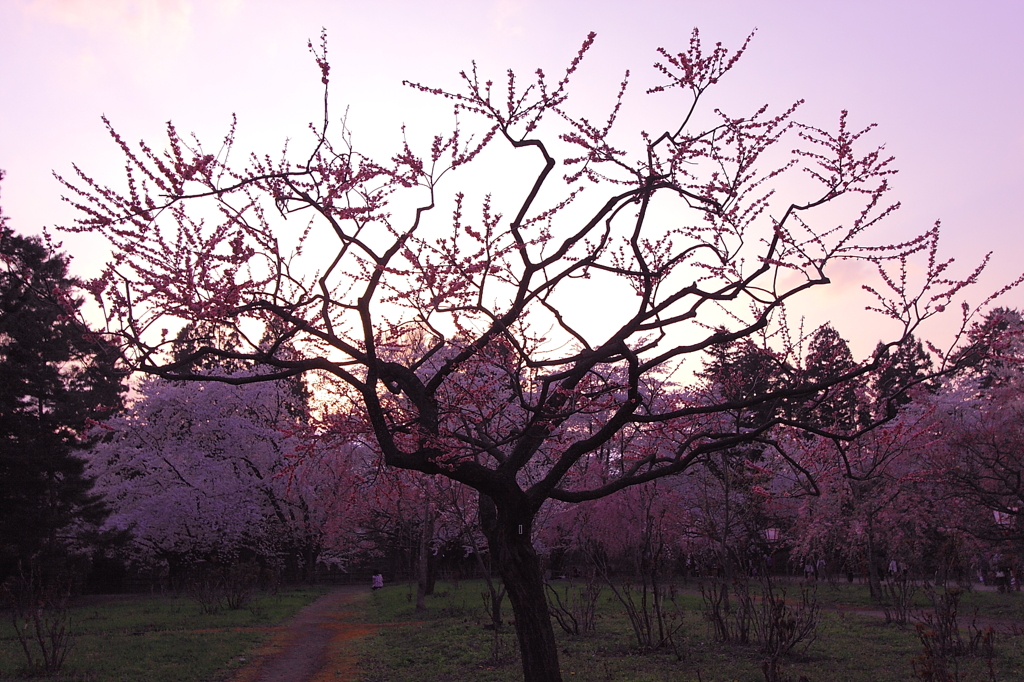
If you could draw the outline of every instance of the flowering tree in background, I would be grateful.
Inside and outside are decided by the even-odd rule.
[[[989,528],[1005,535],[1012,534],[1018,540],[1024,539],[1021,519],[1024,508],[1024,431],[1022,427],[1024,408],[1019,387],[1002,387],[986,395],[985,404],[969,401],[950,410],[942,430],[944,447],[934,452],[933,463],[937,465],[949,492],[982,511],[990,525],[994,519],[999,528]]]
[[[988,568],[1005,573],[1009,568],[1019,572],[1024,554],[1024,431],[1022,425],[1024,406],[1021,399],[1024,322],[1019,311],[1001,308],[992,311],[970,331],[975,342],[963,372],[945,382],[933,398],[937,414],[935,429],[936,446],[927,451],[926,464],[934,498],[942,500],[948,524],[989,549],[993,557],[1001,555],[998,560],[982,561],[975,557],[978,569]]]
[[[836,559],[846,565],[847,571],[867,577],[872,598],[882,599],[880,579],[893,558],[903,567],[914,566],[922,555],[923,543],[936,525],[938,500],[916,494],[921,472],[922,453],[934,445],[933,416],[930,410],[908,410],[898,419],[837,450],[836,443],[823,440],[794,444],[794,449],[804,448],[801,458],[809,470],[819,494],[811,496],[804,493],[794,532],[797,553],[802,557]]]
[[[243,557],[258,557],[268,565],[308,572],[339,533],[338,520],[356,524],[352,451],[334,447],[328,455],[313,451],[300,461],[297,455],[303,444],[301,424],[289,413],[287,392],[275,382],[235,385],[213,382],[199,386],[151,378],[136,388],[141,395],[127,412],[104,425],[109,436],[90,453],[90,469],[113,511],[108,524],[134,534],[134,560],[144,564],[165,563],[173,577],[199,560],[227,565]]]
[[[798,103],[775,114],[706,112],[699,105],[747,50],[705,49],[696,31],[682,53],[659,50],[661,84],[650,93],[681,96],[680,118],[664,133],[626,137],[616,127],[629,79],[623,78],[611,112],[601,124],[570,107],[569,84],[594,40],[590,35],[561,78],[553,81],[542,71],[526,86],[511,72],[502,87],[468,70],[459,91],[410,84],[455,106],[458,123],[418,153],[410,141],[380,159],[359,152],[347,129],[328,135],[326,43],[313,51],[325,85],[324,116],[303,156],[255,156],[239,167],[230,159],[234,130],[216,154],[168,127],[168,149],[134,148],[107,124],[127,160],[127,184],[116,190],[80,172],[65,184],[82,216],[71,230],[103,233],[114,247],[114,260],[92,285],[137,369],[170,379],[251,383],[319,371],[348,387],[352,413],[361,415],[387,465],[451,479],[478,491],[482,526],[514,609],[525,679],[540,682],[562,679],[533,534],[535,517],[548,500],[579,504],[689,469],[712,455],[755,443],[775,448],[775,428],[805,429],[840,440],[853,439],[871,424],[836,431],[783,409],[784,404],[832,390],[878,369],[878,356],[822,380],[784,375],[745,394],[694,395],[656,391],[682,362],[770,329],[781,308],[807,290],[829,284],[827,273],[836,260],[859,259],[878,265],[875,308],[902,329],[882,352],[946,306],[977,273],[957,282],[937,255],[937,229],[902,244],[876,246],[865,235],[896,208],[886,200],[892,159],[866,143],[867,130],[852,129],[845,111],[832,131],[796,122]],[[240,349],[207,343],[178,358],[168,357],[168,328],[184,320],[229,328],[243,341]],[[621,453],[600,477],[578,475],[624,431],[642,435],[643,449]],[[194,368],[206,358],[243,359],[257,366],[248,376],[209,376]],[[580,297],[595,293],[610,302],[595,322],[577,308]],[[478,201],[466,193],[481,180],[493,183]],[[413,329],[423,340],[397,354]],[[737,411],[757,412],[757,419],[733,419]],[[447,190],[460,177],[467,186]]]

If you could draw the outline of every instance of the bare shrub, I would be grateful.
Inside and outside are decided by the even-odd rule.
[[[569,635],[585,635],[594,633],[596,627],[595,618],[596,606],[603,590],[602,586],[598,584],[594,575],[588,575],[585,584],[581,585],[570,579],[560,591],[546,582],[549,609],[562,629]]]
[[[787,591],[785,587],[776,584],[769,576],[765,575],[760,578],[761,598],[758,604],[752,608],[754,632],[757,642],[764,653],[776,658],[792,653],[799,648],[799,653],[804,653],[817,638],[817,628],[820,618],[820,612],[815,585],[800,584],[800,601],[786,601]]]
[[[713,576],[710,580],[701,583],[701,592],[704,604],[704,617],[711,625],[716,640],[741,644],[749,644],[751,631],[753,626],[753,601],[749,592],[749,581],[744,578],[735,580],[732,585],[735,598],[730,600],[729,582]]]
[[[198,604],[203,614],[215,614],[223,608],[223,580],[218,570],[214,567],[202,564],[191,567],[182,580],[184,591],[187,596]]]
[[[756,644],[765,656],[762,667],[766,682],[784,682],[790,678],[784,676],[782,661],[784,657],[797,652],[803,654],[816,639],[820,615],[816,585],[800,584],[800,600],[787,601],[787,588],[775,582],[766,570],[758,573],[760,596],[750,590],[750,580],[746,577],[733,580],[731,600],[725,581],[715,578],[701,585],[705,608],[704,615],[712,626],[716,639],[737,644]]]
[[[803,654],[817,638],[817,628],[820,616],[816,585],[800,584],[800,601],[786,602],[787,591],[785,587],[776,584],[768,573],[760,575],[761,599],[757,605],[751,605],[755,638],[766,657],[762,667],[766,682],[785,682],[788,678],[783,675],[781,660],[798,649]]]
[[[977,608],[969,626],[969,637],[965,642],[960,629],[959,614],[959,603],[963,590],[957,587],[948,588],[940,596],[931,585],[925,585],[925,591],[933,605],[932,610],[921,613],[921,622],[916,623],[916,631],[923,649],[911,662],[916,677],[927,682],[965,682],[959,667],[959,659],[964,656],[983,656],[987,660],[990,680],[995,680],[993,660],[994,656],[995,632],[992,627],[980,628],[977,624]]]
[[[4,601],[9,608],[16,636],[26,657],[28,674],[54,674],[60,670],[73,646],[73,640],[70,630],[69,602],[71,590],[71,580],[62,578],[43,580],[33,571],[10,578],[3,586]]]
[[[607,583],[618,600],[623,606],[633,629],[637,644],[641,651],[651,651],[667,646],[676,651],[677,657],[681,659],[682,655],[674,639],[684,623],[682,615],[682,610],[676,602],[676,593],[673,585],[667,588],[658,582],[647,580],[647,576],[641,576],[640,580],[627,579],[617,584],[608,577]]]
[[[925,585],[925,592],[933,606],[931,611],[922,612],[920,626],[924,626],[925,631],[933,633],[931,637],[935,646],[945,655],[957,656],[968,652],[960,633],[959,614],[959,604],[962,593],[960,589],[955,587],[946,589],[940,595],[931,585]],[[919,638],[922,628],[918,627]]]
[[[642,493],[638,501],[644,529],[637,541],[619,551],[615,557],[611,557],[597,545],[586,549],[591,564],[624,608],[631,625],[640,651],[647,652],[670,646],[680,660],[684,657],[674,639],[684,624],[681,609],[676,602],[676,591],[672,579],[673,558],[663,525],[664,513],[657,510],[654,503],[656,499],[653,488]],[[613,559],[621,569],[616,573],[613,568]]]
[[[922,652],[912,660],[912,666],[916,677],[927,682],[961,682],[961,678],[957,658],[949,653],[943,646],[943,636],[937,631],[920,622],[916,624],[916,631],[923,648]]]
[[[249,607],[252,602],[259,588],[261,573],[261,566],[256,561],[248,561],[234,564],[223,571],[224,575],[224,604],[228,610],[237,610]]]
[[[886,623],[894,623],[900,626],[905,626],[910,620],[913,601],[917,588],[907,572],[900,572],[890,577],[882,586],[882,593],[887,605],[883,607]]]
[[[197,564],[185,577],[185,592],[191,599],[199,604],[201,612],[205,614],[214,614],[223,609],[236,610],[246,608],[251,604],[259,587],[261,574],[261,569],[258,563],[254,561],[236,563],[228,567],[215,566],[207,564]]]

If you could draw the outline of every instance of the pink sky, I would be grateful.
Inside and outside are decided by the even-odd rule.
[[[800,118],[824,126],[834,125],[839,109],[848,108],[855,124],[879,123],[875,138],[897,157],[896,195],[904,207],[888,225],[894,239],[927,229],[937,218],[943,220],[946,255],[956,255],[965,272],[990,249],[996,253],[984,283],[969,296],[974,302],[1024,269],[1024,213],[1016,203],[1024,191],[1024,2],[954,2],[887,0],[877,2],[781,1],[568,2],[525,0],[474,2],[175,0],[4,0],[0,7],[0,166],[8,172],[0,192],[0,203],[16,231],[30,233],[71,220],[50,170],[68,174],[75,162],[103,180],[119,181],[120,157],[99,121],[105,113],[128,139],[158,142],[164,122],[172,118],[179,129],[219,138],[236,111],[243,147],[274,153],[286,137],[299,138],[317,114],[320,79],[304,45],[325,27],[329,30],[335,113],[348,103],[357,140],[392,147],[403,122],[428,132],[437,106],[399,84],[403,78],[451,87],[472,58],[496,76],[509,66],[528,73],[540,65],[553,74],[565,65],[589,30],[598,32],[598,41],[575,91],[578,98],[609,102],[624,69],[631,68],[642,86],[658,46],[681,50],[695,25],[706,41],[738,46],[753,27],[759,29],[746,59],[721,87],[741,110],[766,102],[781,107],[801,97],[808,100]],[[67,237],[74,271],[88,277],[104,257],[93,241]],[[864,353],[873,345],[872,332],[846,330],[838,314],[835,323]],[[1024,292],[1013,292],[1002,304],[1024,308]]]

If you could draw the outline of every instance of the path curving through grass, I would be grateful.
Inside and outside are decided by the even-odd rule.
[[[332,591],[304,608],[290,620],[277,628],[275,633],[254,654],[253,661],[237,671],[230,682],[345,682],[355,679],[357,659],[352,646],[356,641],[377,631],[378,625],[355,622],[357,603],[369,597],[369,590],[362,586],[346,586]]]

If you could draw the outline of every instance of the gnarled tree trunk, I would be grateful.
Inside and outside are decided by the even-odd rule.
[[[515,627],[521,651],[524,680],[528,682],[561,682],[557,648],[546,598],[540,561],[531,541],[533,513],[521,508],[510,509],[497,507],[491,499],[481,493],[480,498],[481,523],[493,557],[506,588],[515,618]]]

